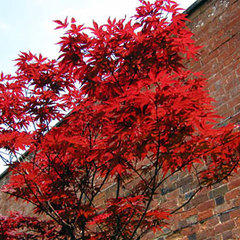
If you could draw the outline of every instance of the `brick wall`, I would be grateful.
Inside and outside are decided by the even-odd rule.
[[[198,0],[195,8],[189,10],[189,18],[192,22],[188,25],[194,33],[198,45],[203,45],[199,62],[190,62],[189,65],[196,71],[202,71],[209,80],[209,91],[212,97],[216,99],[215,105],[218,112],[228,121],[233,121],[237,123],[240,118],[240,83],[239,79],[240,75],[240,0]],[[172,240],[221,240],[240,239],[240,177],[236,176],[232,176],[229,182],[218,184],[209,189],[204,189],[193,197],[197,184],[197,178],[184,172],[170,177],[160,190],[158,195],[154,198],[154,203],[170,209],[176,208],[190,199],[192,200],[176,213],[169,223],[169,227],[164,229],[163,234],[157,235],[149,234],[145,239]],[[12,201],[6,200],[6,195],[0,192],[0,213],[5,215],[7,210],[20,210],[26,213],[30,213],[31,207]],[[101,204],[105,198],[110,196],[113,192],[114,186],[109,185],[106,189],[99,197],[96,203]],[[6,175],[0,179],[0,186],[7,180]]]
[[[25,215],[31,216],[33,215],[32,211],[33,207],[33,205],[29,204],[27,204],[21,200],[16,201],[15,198],[9,198],[9,195],[6,194],[0,191],[0,214],[5,215],[7,215],[9,211],[19,211],[23,213]],[[4,172],[4,173],[0,175],[0,189],[3,185],[7,184],[9,178],[9,174],[6,172]]]
[[[206,1],[197,1],[201,3],[189,13],[189,18],[192,22],[188,24],[190,28],[195,35],[194,37],[198,45],[204,46],[200,52],[199,62],[188,63],[194,71],[202,71],[208,79],[209,89],[210,95],[216,99],[215,106],[217,110],[224,118],[223,123],[231,121],[237,123],[240,119],[240,18],[240,0],[208,0]],[[170,223],[169,228],[164,229],[164,233],[157,237],[148,235],[148,239],[169,240],[221,240],[240,239],[240,178],[237,174],[230,178],[228,182],[217,184],[211,188],[203,190],[199,193],[182,209],[176,213]],[[182,173],[169,180],[162,190],[162,194],[160,198],[160,204],[170,208],[175,208],[191,197],[197,184],[196,179],[192,176],[186,173]]]
[[[189,18],[192,22],[188,25],[195,35],[195,38],[198,45],[205,46],[201,51],[200,61],[197,63],[192,63],[191,66],[195,71],[202,71],[209,80],[209,89],[211,96],[215,98],[217,102],[215,104],[216,108],[222,116],[227,117],[232,115],[240,110],[240,83],[239,79],[240,73],[240,66],[239,62],[240,56],[240,0],[208,0],[194,11],[190,14]]]

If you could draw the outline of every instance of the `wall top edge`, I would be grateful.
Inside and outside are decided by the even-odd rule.
[[[183,13],[189,15],[190,15],[198,8],[206,2],[209,0],[196,0],[193,4],[188,7]]]

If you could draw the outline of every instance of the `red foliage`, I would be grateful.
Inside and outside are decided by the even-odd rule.
[[[9,216],[0,216],[0,236],[1,240],[8,240],[37,239],[53,239],[57,236],[57,232],[53,223],[53,221],[41,221],[35,217],[27,217],[17,212],[11,212]]]
[[[232,125],[215,128],[217,116],[212,105],[212,100],[208,95],[206,89],[206,80],[198,73],[193,73],[183,65],[186,60],[195,58],[199,47],[195,46],[191,33],[185,24],[186,16],[178,13],[177,5],[172,1],[156,0],[154,4],[142,0],[135,16],[129,21],[122,19],[118,21],[109,19],[106,24],[100,26],[93,21],[93,28],[86,28],[82,25],[77,25],[75,19],[55,22],[66,31],[60,42],[60,57],[55,61],[28,53],[22,53],[17,60],[17,71],[15,76],[1,75],[1,95],[0,102],[2,111],[0,146],[17,158],[20,150],[28,150],[24,157],[26,161],[15,161],[9,166],[12,173],[10,181],[2,190],[35,205],[35,213],[44,213],[53,220],[57,228],[55,239],[139,239],[149,231],[161,230],[170,214],[166,210],[151,207],[153,196],[169,176],[187,168],[190,173],[193,164],[205,163],[205,170],[198,173],[201,183],[207,185],[223,180],[239,167],[239,134]],[[62,121],[50,130],[54,120]],[[101,197],[105,197],[106,202],[98,202]],[[110,195],[104,195],[104,191],[108,193],[110,188]],[[50,239],[47,235],[42,239]],[[23,226],[28,229],[29,224]]]

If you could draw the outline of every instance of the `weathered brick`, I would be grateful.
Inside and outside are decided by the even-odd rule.
[[[220,196],[216,198],[215,201],[216,205],[220,205],[224,203],[225,201],[223,196]]]
[[[234,207],[233,203],[230,203],[226,202],[225,204],[217,205],[214,209],[214,214],[219,214],[217,215],[222,214],[224,213],[229,211],[228,210],[232,208],[233,207]]]
[[[168,194],[174,191],[175,189],[176,191],[176,186],[174,185],[167,187],[161,189],[161,194],[163,195]],[[177,190],[178,192],[178,189]]]
[[[221,223],[228,221],[230,218],[230,214],[228,213],[224,213],[219,216]]]
[[[183,185],[190,184],[193,182],[193,176],[189,175],[181,179],[176,183],[177,185],[177,187],[182,187]]]
[[[178,225],[180,229],[183,228],[184,228],[189,225],[190,224],[188,224],[186,219],[182,220],[180,220],[178,224]]]
[[[198,219],[198,216],[197,215],[193,215],[187,218],[186,219],[187,224],[189,225],[197,223]]]
[[[228,190],[228,189],[227,185],[224,185],[216,189],[210,191],[209,194],[210,198],[217,198],[215,197],[223,196]]]
[[[197,240],[196,233],[192,234],[188,236],[188,240]]]

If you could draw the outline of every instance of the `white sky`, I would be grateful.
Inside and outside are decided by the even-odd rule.
[[[87,26],[91,26],[93,18],[98,23],[103,23],[107,20],[109,16],[119,18],[126,16],[124,15],[130,16],[134,15],[135,9],[139,4],[139,0],[55,0],[0,0],[0,6],[1,10],[0,19],[0,72],[9,73],[13,73],[15,69],[13,60],[17,58],[20,51],[24,52],[29,51],[33,53],[42,53],[44,57],[54,58],[58,52],[58,46],[54,43],[58,42],[62,32],[53,30],[57,25],[51,21],[58,19],[63,21],[66,16],[75,18],[79,24],[83,23]],[[176,0],[180,5],[180,7],[185,9],[191,5],[196,0]],[[5,168],[0,161],[0,174]]]

